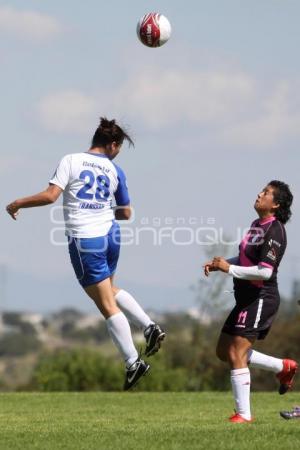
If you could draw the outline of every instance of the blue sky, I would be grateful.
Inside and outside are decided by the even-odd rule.
[[[288,225],[289,246],[280,271],[281,291],[288,296],[291,283],[299,271],[299,214],[300,64],[298,56],[300,36],[298,23],[300,4],[297,0],[207,1],[189,1],[184,5],[178,1],[56,1],[0,1],[0,57],[1,183],[1,209],[14,198],[37,192],[45,187],[59,160],[64,154],[86,150],[100,114],[116,118],[128,126],[136,141],[135,150],[124,148],[118,162],[126,172],[137,220],[130,226],[135,232],[145,218],[152,224],[169,218],[198,219],[193,229],[204,225],[213,216],[217,230],[222,228],[229,236],[236,236],[238,228],[244,229],[255,216],[252,206],[257,193],[270,179],[279,178],[289,183],[295,196],[293,221]],[[2,247],[0,262],[8,274],[4,308],[47,311],[68,305],[84,309],[94,310],[74,278],[65,246],[52,246],[50,238],[53,227],[50,218],[50,207],[33,210],[24,210],[15,224],[4,212],[1,217]],[[140,245],[124,246],[120,262],[118,283],[133,292],[146,307],[175,309],[194,305],[193,293],[188,289],[201,275],[201,265],[204,259],[204,247],[200,245],[175,246],[166,238],[161,246],[153,245],[150,234],[145,233]],[[161,49],[148,49],[138,41],[135,32],[137,20],[148,11],[159,11],[169,18],[174,32],[170,41]],[[236,245],[229,251],[236,254]]]

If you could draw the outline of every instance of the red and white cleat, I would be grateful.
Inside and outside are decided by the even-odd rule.
[[[240,414],[237,413],[233,415],[229,418],[229,420],[231,423],[251,423],[255,420],[253,418],[249,419],[249,420],[242,417]]]
[[[297,372],[298,366],[297,362],[293,360],[288,359],[284,359],[283,362],[283,370],[276,375],[280,383],[279,389],[278,391],[280,395],[284,395],[287,391],[291,389],[296,372]]]

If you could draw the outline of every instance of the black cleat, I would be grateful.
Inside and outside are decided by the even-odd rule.
[[[154,354],[160,349],[161,343],[164,339],[166,335],[166,333],[162,330],[158,324],[152,324],[147,327],[147,328],[144,333],[145,338],[146,340],[146,344],[145,355],[148,357]]]
[[[146,362],[139,358],[138,358],[135,363],[133,363],[130,367],[126,369],[126,373],[124,386],[124,390],[128,390],[135,386],[141,377],[145,375],[149,371],[150,367],[150,365],[146,363]]]
[[[280,416],[285,419],[288,420],[297,418],[300,419],[300,407],[296,407],[291,411],[280,411]]]

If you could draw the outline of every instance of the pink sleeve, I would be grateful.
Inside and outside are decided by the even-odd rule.
[[[269,268],[273,270],[274,268],[272,265],[265,262],[259,262],[258,266],[261,266]]]

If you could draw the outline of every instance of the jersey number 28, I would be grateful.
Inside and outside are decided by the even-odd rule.
[[[91,200],[95,198],[98,201],[106,201],[110,194],[109,188],[110,184],[110,179],[104,175],[100,175],[95,178],[94,172],[87,170],[83,170],[80,174],[79,178],[85,182],[84,186],[77,192],[77,198],[87,200]],[[97,185],[96,190],[94,190],[95,180]],[[92,189],[95,192],[87,192]]]

